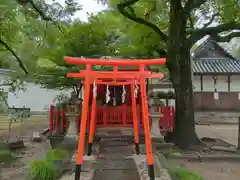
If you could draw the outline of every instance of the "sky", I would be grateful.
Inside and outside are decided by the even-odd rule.
[[[79,2],[80,5],[81,3],[83,10],[80,11],[76,13],[76,17],[79,17],[81,20],[86,21],[87,19],[87,14],[85,13],[89,12],[92,13],[96,13],[101,11],[107,8],[105,7],[101,4],[97,3],[97,1],[95,0],[78,0]]]
[[[76,13],[75,17],[77,17],[83,21],[87,21],[88,17],[87,16],[87,12],[90,13],[96,13],[101,11],[107,8],[105,7],[101,4],[97,3],[97,0],[77,0],[77,2],[81,5],[82,5],[83,10],[80,11]],[[56,2],[58,2],[62,4],[64,4],[64,0],[56,0]],[[50,3],[53,1],[51,0],[45,0],[45,2]]]

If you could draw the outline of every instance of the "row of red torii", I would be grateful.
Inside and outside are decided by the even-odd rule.
[[[157,65],[162,65],[166,63],[166,58],[150,59],[89,59],[74,57],[64,57],[66,63],[74,65],[86,65],[85,70],[81,70],[77,73],[67,73],[67,77],[72,78],[79,78],[84,79],[84,91],[82,109],[81,116],[80,131],[78,143],[78,149],[77,154],[75,176],[75,180],[80,180],[81,168],[83,162],[84,148],[84,143],[86,131],[89,107],[88,103],[90,99],[90,87],[93,83],[93,92],[91,110],[90,118],[89,137],[89,146],[92,146],[93,139],[95,132],[96,101],[97,93],[96,89],[98,84],[113,85],[130,85],[131,89],[131,96],[132,104],[131,102],[133,122],[134,136],[134,142],[137,147],[139,143],[139,128],[138,124],[136,99],[138,87],[140,91],[143,127],[144,127],[145,144],[149,175],[150,180],[154,180],[155,178],[154,173],[153,158],[151,137],[150,133],[149,116],[147,99],[146,84],[146,78],[162,78],[165,76],[162,74],[154,74],[150,71],[145,69],[146,66]],[[95,71],[91,69],[93,65],[109,66],[113,66],[113,71]],[[119,66],[137,66],[139,70],[135,71],[119,71]],[[109,101],[110,99],[109,93],[107,90],[106,96],[106,100]],[[122,101],[124,101],[125,92],[123,87]]]

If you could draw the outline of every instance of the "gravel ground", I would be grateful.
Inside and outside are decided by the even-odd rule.
[[[145,161],[146,163],[146,156],[144,155],[133,155],[133,158],[137,166],[137,168],[141,178],[141,180],[149,180],[148,174],[148,170]],[[168,173],[167,170],[163,169],[161,169],[160,172],[160,177],[155,177],[155,180],[171,180],[171,178]]]

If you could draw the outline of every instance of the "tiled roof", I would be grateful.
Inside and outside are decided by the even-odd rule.
[[[235,59],[227,50],[213,39],[212,38],[211,36],[208,36],[204,38],[203,37],[204,41],[196,48],[191,50],[191,52],[193,55],[194,53],[193,58],[203,51],[204,47],[208,45],[209,44],[213,43],[214,44],[222,50],[226,55],[226,57],[227,57],[231,59]]]
[[[227,58],[199,58],[201,59],[194,60],[192,65],[193,67],[193,72],[196,73],[233,73],[240,73],[240,61]]]

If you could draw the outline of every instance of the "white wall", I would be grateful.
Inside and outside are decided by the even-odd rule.
[[[201,91],[201,87],[200,78],[199,76],[193,76],[192,78],[193,86],[193,90],[196,91]]]
[[[26,89],[26,91],[20,91],[13,93],[8,92],[8,102],[9,106],[22,107],[24,106],[28,108],[31,108],[31,111],[44,111],[44,107],[47,106],[48,106],[53,103],[54,98],[62,92],[63,93],[67,95],[70,95],[70,91],[49,90],[47,89],[42,88],[40,87],[42,86],[29,83],[26,83],[25,87]]]
[[[206,92],[206,91],[209,92],[210,90],[210,92],[214,91],[215,87],[213,78],[211,77],[213,76],[203,76],[202,80],[203,78],[203,91]],[[200,80],[199,83],[201,83]]]
[[[215,88],[220,92],[228,92],[228,80],[227,76],[216,76],[216,85],[214,85],[214,81],[212,76],[203,76],[203,92],[214,92]],[[234,75],[230,77],[230,92],[240,92],[240,75]],[[201,83],[200,76],[193,76],[192,83],[193,81],[194,91],[196,92],[200,92],[201,90]],[[164,88],[162,89],[157,89],[157,91],[162,91],[166,92],[170,90],[173,91],[173,89],[167,89],[169,88],[164,89]]]
[[[231,91],[236,92],[240,92],[240,75],[235,75],[231,77]]]
[[[212,76],[203,76],[203,92],[214,92],[215,87],[219,92],[228,92],[228,80],[227,76],[216,76],[216,85],[214,85],[214,81]],[[235,76],[231,76],[230,88],[230,92],[240,92],[240,75],[233,75]],[[197,76],[193,77],[193,84],[195,88],[194,91],[198,91],[197,92],[201,91],[201,85],[200,76]]]

